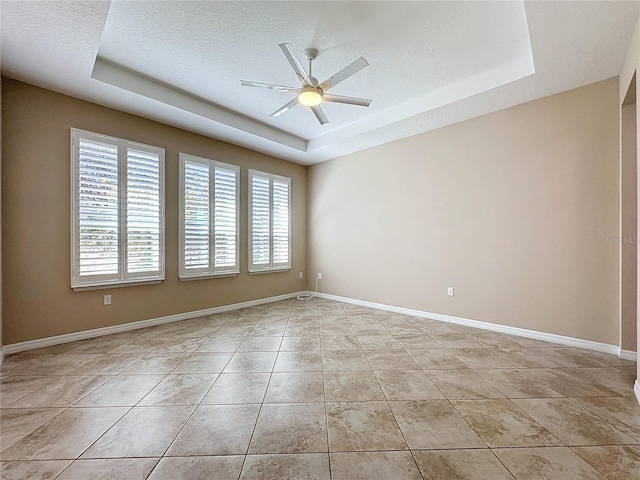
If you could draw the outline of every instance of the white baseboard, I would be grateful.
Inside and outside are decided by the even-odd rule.
[[[636,360],[636,352],[625,350],[621,350],[618,346],[581,339],[497,324],[394,306],[311,291],[302,291],[244,302],[177,314],[128,323],[23,342],[5,345],[0,348],[0,366],[5,355],[91,338],[169,323],[203,316],[210,315],[293,298],[306,294],[326,299],[424,318],[436,320],[492,331],[545,341],[553,343],[618,355],[621,359]],[[636,380],[636,396],[640,399],[640,386]]]
[[[2,347],[2,356],[15,353],[91,338],[144,328],[198,317],[208,315],[230,311],[293,298],[306,292],[295,292],[287,294],[205,309],[166,316],[95,329],[88,330],[50,337],[6,345]]]
[[[639,405],[640,403],[640,382],[637,378],[634,385],[634,390],[635,396],[638,401]]]
[[[450,323],[518,336],[569,346],[613,354],[619,354],[619,346],[570,337],[508,326],[441,314],[434,313],[360,300],[323,293],[307,292],[321,298],[332,300],[398,313],[424,318],[442,321]]]
[[[637,352],[628,350],[619,349],[618,357],[625,360],[636,361],[637,361]]]

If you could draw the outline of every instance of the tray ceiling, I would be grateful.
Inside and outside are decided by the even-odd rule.
[[[303,164],[316,163],[610,77],[619,74],[640,6],[637,2],[182,2],[24,2],[2,1],[2,73],[47,88],[207,135]],[[362,55],[371,65],[331,90],[333,94],[373,98],[370,108],[322,103],[330,124],[320,125],[309,108],[299,105],[276,119],[268,115],[293,98],[295,94],[240,86],[240,79],[299,87],[299,82],[277,44],[291,42],[301,59],[305,48],[315,47],[320,54],[314,64],[314,76],[322,81]]]

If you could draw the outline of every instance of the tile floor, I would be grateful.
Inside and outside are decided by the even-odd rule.
[[[640,478],[640,408],[633,395],[635,364],[609,355],[319,299],[291,300],[7,356],[0,375],[0,476],[5,479],[217,479],[390,479],[491,479],[626,480]]]

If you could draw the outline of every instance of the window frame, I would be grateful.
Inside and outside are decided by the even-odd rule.
[[[179,277],[181,281],[234,276],[240,274],[240,199],[241,187],[240,166],[180,152],[179,157],[179,244],[178,265]],[[205,268],[187,270],[185,266],[185,196],[185,165],[186,161],[207,166],[209,171],[209,266]],[[236,242],[235,249],[236,255],[234,267],[215,267],[215,205],[211,202],[215,200],[215,167],[234,171],[236,179],[235,203],[236,209]]]
[[[70,143],[71,147],[70,160],[70,182],[71,252],[71,288],[76,291],[159,283],[165,279],[165,200],[165,150],[162,148],[74,128],[70,128]],[[118,269],[117,274],[91,275],[85,280],[79,273],[80,245],[80,224],[78,203],[79,199],[80,182],[79,172],[80,162],[79,147],[82,139],[115,146],[117,150],[118,164]],[[130,149],[158,155],[159,201],[159,269],[154,272],[127,273],[127,191],[128,153]]]
[[[279,175],[251,169],[249,169],[248,175],[248,269],[250,274],[277,272],[290,270],[292,262],[291,255],[292,240],[291,231],[291,222],[292,214],[291,210],[292,196],[292,178]],[[269,261],[268,265],[256,265],[253,261],[253,179],[255,176],[269,179]],[[286,182],[288,186],[288,202],[287,206],[288,214],[288,261],[285,263],[279,263],[275,264],[273,260],[273,241],[274,237],[273,232],[273,184],[274,180]]]

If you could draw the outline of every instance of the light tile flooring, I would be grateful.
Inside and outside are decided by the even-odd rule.
[[[244,479],[492,479],[640,479],[640,408],[633,395],[635,364],[610,355],[318,299],[305,301],[293,300],[26,352],[6,358],[1,370],[0,477],[7,479]]]

